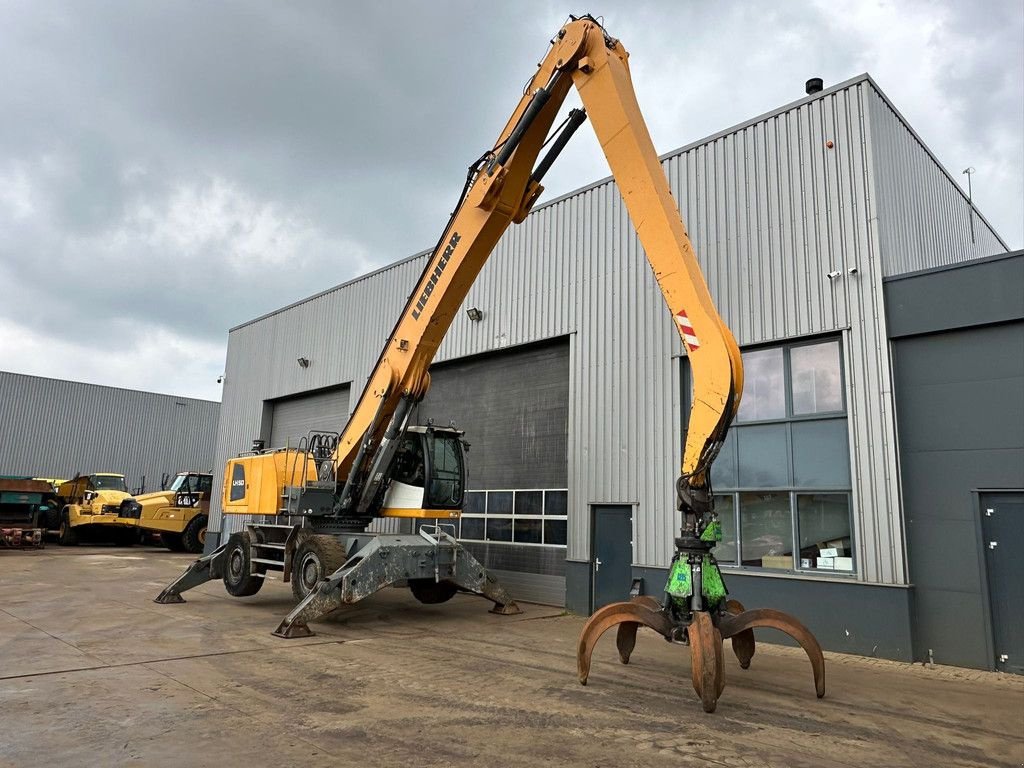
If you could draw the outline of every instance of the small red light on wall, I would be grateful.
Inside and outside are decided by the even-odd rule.
[[[828,140],[824,143],[828,149],[830,149],[834,148],[834,143],[832,140]]]

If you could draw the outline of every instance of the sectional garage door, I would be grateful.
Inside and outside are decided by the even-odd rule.
[[[471,445],[467,458],[469,494],[458,534],[467,548],[498,576],[517,599],[563,605],[565,590],[565,537],[569,395],[569,344],[565,338],[552,342],[438,364],[431,368],[432,386],[426,398],[418,407],[412,422],[426,425],[428,418],[445,427],[453,419]]]
[[[269,447],[277,448],[289,445],[293,447],[312,430],[341,432],[348,418],[350,388],[347,384],[343,386],[278,400],[267,401],[271,411],[271,426]]]

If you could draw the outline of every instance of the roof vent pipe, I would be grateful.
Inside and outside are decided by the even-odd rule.
[[[815,77],[807,80],[805,84],[805,91],[807,95],[811,95],[823,91],[823,80],[819,77]]]

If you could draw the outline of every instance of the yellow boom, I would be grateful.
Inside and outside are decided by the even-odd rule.
[[[511,222],[522,222],[542,191],[541,178],[583,116],[576,110],[569,116],[570,127],[539,166],[535,163],[567,92],[576,85],[692,364],[694,395],[679,483],[680,505],[700,515],[709,510],[706,475],[737,409],[742,388],[742,362],[734,338],[717,313],[635,97],[624,47],[589,16],[572,20],[561,29],[493,147],[472,166],[462,198],[398,320],[339,441],[334,456],[335,477],[346,481],[340,504],[347,509],[376,495],[392,452],[389,448],[403,431],[411,404],[421,400],[429,388],[428,368],[451,323],[490,253]]]

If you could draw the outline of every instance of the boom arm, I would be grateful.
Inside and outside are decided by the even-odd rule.
[[[339,441],[334,458],[336,477],[346,479],[340,507],[365,513],[377,493],[412,405],[424,396],[429,386],[428,368],[455,315],[497,241],[512,222],[522,222],[541,193],[540,179],[583,115],[573,112],[569,129],[535,169],[539,152],[570,87],[576,85],[692,364],[694,396],[678,488],[680,508],[699,517],[710,509],[708,471],[737,409],[742,388],[742,365],[737,345],[714,306],[635,97],[624,48],[590,16],[571,20],[561,29],[492,150],[471,167],[464,194],[392,332]]]

